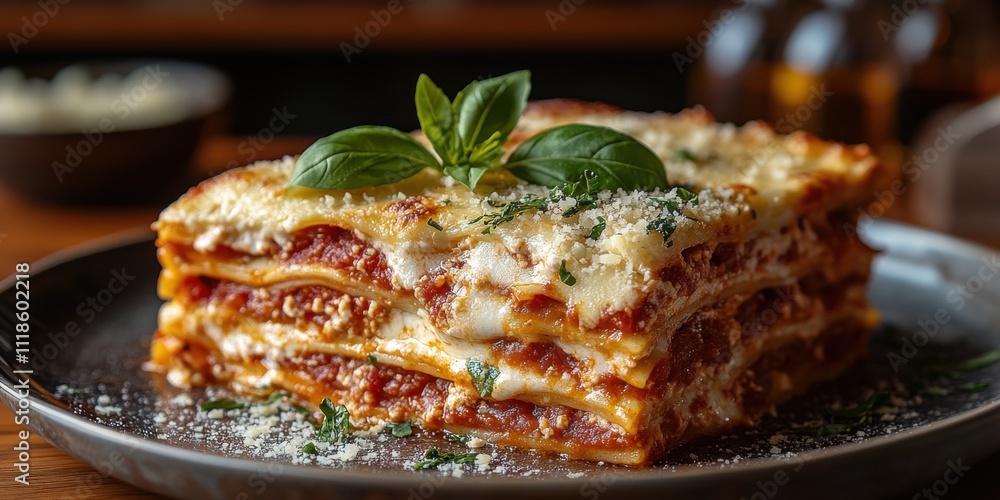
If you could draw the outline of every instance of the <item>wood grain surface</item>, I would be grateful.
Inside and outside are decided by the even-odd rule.
[[[0,185],[0,277],[12,274],[16,262],[32,262],[55,251],[102,236],[129,229],[148,226],[156,217],[163,204],[122,208],[89,208],[45,205],[24,198]],[[144,498],[162,498],[101,473],[66,454],[34,435],[28,440],[30,447],[30,486],[24,486],[15,482],[16,470],[12,465],[16,458],[13,449],[19,441],[17,433],[25,427],[15,424],[13,415],[0,405],[0,499],[65,498],[69,499]],[[1000,453],[976,465],[957,485],[952,486],[947,495],[948,500],[995,498],[1000,476]],[[196,155],[192,171],[195,178],[206,176],[231,160],[241,161],[237,150],[240,138],[216,137],[206,140]],[[302,151],[314,138],[289,138],[277,137],[259,157],[277,157]],[[926,498],[918,489],[898,499]],[[983,241],[994,246],[1000,245],[1000,234]],[[938,478],[928,478],[928,485]]]

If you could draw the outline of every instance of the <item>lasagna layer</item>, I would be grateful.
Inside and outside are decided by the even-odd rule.
[[[201,183],[164,211],[155,225],[162,272],[158,291],[165,300],[151,354],[175,386],[221,383],[248,390],[266,386],[284,388],[316,404],[325,396],[347,406],[358,423],[413,418],[426,427],[474,433],[495,442],[619,463],[647,463],[662,450],[688,438],[747,423],[816,380],[831,378],[861,356],[874,317],[863,295],[873,252],[852,236],[858,207],[895,176],[863,147],[829,143],[803,133],[779,135],[763,124],[719,125],[699,109],[677,115],[633,113],[558,100],[531,105],[505,147],[508,151],[544,128],[574,122],[612,127],[636,137],[661,157],[673,186],[668,190],[599,192],[591,204],[522,182],[502,168],[488,170],[473,191],[430,168],[395,184],[339,191],[288,188],[294,157],[233,169]],[[526,209],[509,218],[499,218],[500,207],[539,198],[550,199],[543,209]],[[473,361],[497,375],[488,391],[474,381]]]
[[[204,276],[257,286],[311,283],[429,319],[430,327],[461,343],[484,343],[500,336],[516,337],[526,342],[552,342],[578,356],[595,361],[600,372],[609,372],[635,386],[644,387],[653,366],[659,361],[655,346],[667,343],[681,321],[712,301],[765,287],[787,284],[821,269],[830,276],[867,275],[872,252],[864,246],[849,244],[846,233],[835,228],[839,220],[851,220],[846,215],[811,217],[748,241],[703,243],[685,250],[679,259],[653,271],[655,276],[634,308],[607,314],[592,328],[581,327],[577,314],[568,305],[543,293],[532,293],[523,287],[469,283],[453,270],[476,258],[463,251],[443,262],[439,271],[426,276],[411,295],[383,293],[393,271],[385,262],[385,258],[344,228],[312,226],[294,235],[291,251],[282,251],[272,244],[272,255],[256,257],[221,247],[208,254],[180,244],[164,243],[159,250],[164,269],[159,288],[162,296],[174,297],[185,276]],[[469,328],[469,319],[491,311],[504,311],[497,319],[500,328]],[[494,262],[515,257],[508,254],[495,256]]]
[[[794,339],[815,337],[825,324],[846,320],[865,321],[864,279],[855,275],[833,285],[816,273],[790,286],[767,289],[750,294],[737,294],[693,312],[680,324],[670,341],[660,345],[647,385],[641,389],[597,368],[592,360],[575,355],[550,342],[527,342],[514,336],[499,338],[483,345],[442,336],[417,316],[315,285],[256,287],[208,278],[188,278],[177,296],[160,311],[160,331],[185,344],[191,344],[229,366],[262,366],[264,372],[242,371],[236,376],[220,372],[220,366],[202,361],[171,367],[175,385],[202,384],[210,380],[236,380],[246,387],[273,386],[284,362],[303,353],[345,356],[377,364],[413,369],[440,379],[458,381],[467,388],[474,387],[464,361],[476,358],[500,369],[492,399],[524,401],[542,405],[557,405],[584,411],[628,433],[638,432],[646,422],[665,412],[698,384],[709,384],[724,376],[736,374],[767,351]],[[210,374],[190,367],[204,365],[217,367]]]

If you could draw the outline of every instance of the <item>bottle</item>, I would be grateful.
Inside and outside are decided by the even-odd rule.
[[[765,119],[768,113],[770,74],[786,11],[781,0],[746,0],[742,3],[724,2],[715,15],[713,23],[716,31],[705,46],[703,54],[693,67],[693,74],[689,81],[690,104],[702,104],[720,121],[741,124],[747,121]]]
[[[904,142],[910,143],[923,124],[939,109],[955,103],[977,104],[1000,93],[1000,43],[997,36],[999,28],[989,0],[930,0],[918,7],[909,7],[908,2],[894,8],[891,17],[880,25],[881,32],[892,35],[904,82],[901,98],[900,135]]]
[[[884,3],[858,0],[822,0],[811,4],[811,9],[794,22],[780,49],[780,60],[771,73],[769,119],[779,132],[786,133],[798,130],[808,131],[824,138],[853,144],[867,143],[886,161],[897,161],[901,154],[895,138],[895,129],[899,83],[898,70],[891,45],[883,40],[877,28],[877,20],[885,17],[888,11]]]

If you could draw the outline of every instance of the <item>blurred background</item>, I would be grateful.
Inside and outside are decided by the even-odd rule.
[[[721,121],[766,120],[782,133],[803,129],[829,139],[871,145],[883,160],[904,170],[908,193],[894,193],[918,222],[969,235],[985,232],[998,221],[990,195],[1000,182],[993,164],[991,130],[998,119],[994,98],[1000,91],[1000,2],[993,0],[797,0],[651,1],[557,0],[508,2],[477,0],[382,0],[337,2],[238,0],[193,1],[9,0],[0,4],[0,32],[7,35],[0,59],[0,170],[10,195],[61,203],[115,203],[151,200],[152,192],[128,188],[152,177],[162,194],[155,201],[168,201],[193,180],[225,168],[300,150],[313,139],[357,124],[382,124],[404,129],[417,128],[411,93],[417,76],[426,71],[450,94],[472,80],[524,68],[533,70],[533,98],[569,97],[610,103],[627,109],[674,111],[702,104]],[[205,68],[164,66],[164,83],[144,84],[160,61],[201,63]],[[99,138],[78,133],[96,129],[103,115],[114,120]],[[82,109],[89,102],[89,113],[70,119],[56,108]],[[187,121],[196,123],[144,135],[137,132]],[[958,133],[944,126],[962,122]]]
[[[954,233],[1000,248],[1000,96],[1000,1],[992,0],[618,0],[364,0],[329,2],[299,0],[3,0],[0,7],[0,277],[11,273],[15,262],[33,261],[61,248],[129,228],[147,227],[165,205],[202,178],[237,165],[300,152],[317,138],[360,123],[417,128],[412,96],[417,75],[427,72],[450,95],[473,79],[530,68],[534,99],[562,97],[605,102],[628,109],[673,111],[702,104],[721,121],[766,120],[784,134],[803,129],[831,140],[870,144],[883,160],[901,169],[904,182],[874,196],[875,202],[859,210],[871,217],[894,217]],[[39,481],[74,487],[95,472],[33,437]],[[87,491],[102,497],[143,494],[105,476]]]

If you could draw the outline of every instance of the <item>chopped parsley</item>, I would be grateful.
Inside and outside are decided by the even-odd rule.
[[[679,159],[694,162],[698,161],[694,154],[689,150],[685,148],[685,149],[674,150],[674,156]]]
[[[281,399],[290,397],[290,394],[286,393],[282,391],[277,391],[271,394],[270,394],[268,398],[262,404],[270,404],[275,402]]]
[[[931,368],[931,372],[942,375],[946,375],[952,378],[958,378],[965,374],[991,365],[1000,361],[1000,349],[985,352],[980,355],[957,363],[936,365]]]
[[[443,231],[443,227],[432,218],[431,218],[427,220],[427,225],[439,231]]]
[[[309,454],[317,454],[318,452],[314,443],[312,442],[308,442],[302,449],[303,452]]]
[[[392,435],[397,438],[404,438],[412,435],[412,420],[407,420],[399,423],[390,422],[386,425],[386,429],[389,430]]]
[[[447,452],[443,453],[435,448],[430,448],[425,453],[423,461],[417,463],[413,466],[414,470],[436,469],[440,465],[448,463],[463,464],[471,464],[475,463],[476,453],[469,453],[457,454],[453,452]]]
[[[248,403],[241,402],[226,398],[219,398],[204,402],[200,406],[201,411],[210,411],[216,409],[226,410],[241,409],[248,407]]]
[[[821,436],[853,433],[871,420],[874,416],[874,411],[884,403],[889,397],[888,391],[883,390],[877,392],[867,399],[851,408],[843,409],[822,408],[820,412],[823,422],[822,424],[797,428],[796,432],[817,436]]]
[[[476,359],[469,359],[466,364],[467,370],[471,376],[474,386],[481,397],[489,397],[492,393],[494,389],[494,384],[500,373],[499,369]]]
[[[606,222],[604,218],[599,216],[597,217],[598,223],[594,225],[591,231],[585,238],[595,240],[599,239],[602,234],[606,228]]]
[[[244,409],[254,405],[264,405],[271,404],[281,399],[291,397],[291,395],[282,391],[277,391],[270,394],[264,401],[248,402],[238,401],[227,398],[219,398],[210,400],[203,403],[199,406],[202,411],[210,411],[216,409],[227,410],[240,409]]]
[[[377,365],[378,361],[375,355],[373,354],[368,354],[365,360],[365,363],[371,365]]]
[[[468,443],[471,438],[471,436],[460,434],[455,433],[445,430],[444,433],[446,440],[452,443],[463,444]]]
[[[991,385],[991,381],[987,379],[984,379],[977,382],[968,383],[958,386],[957,389],[963,392],[980,392],[986,389]]]
[[[691,191],[684,187],[676,187],[674,191],[677,198],[649,198],[653,204],[666,209],[666,213],[648,223],[646,229],[647,234],[653,231],[659,232],[663,237],[664,244],[669,247],[673,245],[671,239],[672,235],[676,228],[680,218],[691,218],[683,213],[684,206],[689,205],[697,206],[699,202],[698,194]]]
[[[561,281],[565,284],[569,286],[575,285],[577,281],[575,277],[566,269],[566,260],[562,260],[561,265],[559,271],[559,276]]]
[[[498,212],[487,213],[470,221],[470,225],[481,221],[486,227],[481,233],[488,234],[505,222],[510,222],[518,215],[523,212],[530,210],[538,210],[543,211],[548,209],[548,201],[533,194],[526,194],[521,198],[506,204],[495,204],[491,201],[488,203],[495,208],[503,208]]]
[[[957,364],[953,369],[955,371],[969,372],[992,365],[1000,360],[1000,350],[992,350],[981,355],[964,361]]]
[[[488,234],[505,222],[510,222],[520,214],[530,210],[546,211],[553,205],[570,198],[575,200],[576,204],[562,213],[563,217],[567,218],[597,206],[597,200],[596,196],[600,191],[597,184],[591,182],[596,178],[596,174],[589,170],[584,170],[584,177],[582,181],[568,183],[552,188],[545,199],[530,193],[523,196],[519,199],[506,204],[496,204],[491,201],[488,203],[495,208],[501,208],[500,211],[487,213],[470,221],[471,224],[482,222],[486,227],[481,233]]]
[[[593,208],[597,205],[596,195],[600,192],[596,184],[591,184],[591,181],[596,179],[596,174],[589,170],[584,170],[584,177],[582,181],[570,183],[554,188],[549,194],[550,202],[558,202],[568,198],[572,198],[576,200],[576,204],[572,207],[563,212],[563,217],[570,217],[582,211]]]
[[[344,441],[348,438],[353,427],[350,421],[350,414],[345,405],[340,405],[334,406],[329,398],[324,398],[320,405],[320,409],[325,417],[318,432],[318,438],[333,443],[338,443]]]

